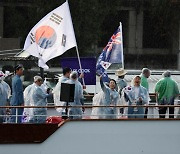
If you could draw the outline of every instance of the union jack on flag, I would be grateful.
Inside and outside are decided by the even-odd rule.
[[[106,58],[110,58],[110,55],[114,45],[117,45],[122,43],[121,38],[121,34],[119,26],[117,30],[117,31],[112,35],[108,43],[104,49],[102,50],[106,52]]]

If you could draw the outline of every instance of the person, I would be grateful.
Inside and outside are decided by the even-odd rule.
[[[176,118],[180,119],[180,108],[178,106],[177,111],[177,113]],[[180,100],[178,96],[178,100],[177,105],[180,105]]]
[[[19,64],[17,65],[16,65],[14,69],[15,71],[15,75],[12,79],[12,97],[10,103],[11,106],[24,106],[23,88],[22,82],[20,78],[23,74],[23,69],[24,71],[23,65]],[[12,111],[11,116],[11,122],[16,122],[16,109],[17,111],[17,123],[21,123],[21,120],[23,112],[23,108],[12,108],[11,111]]]
[[[126,87],[127,85],[127,83],[124,79],[124,78],[127,73],[127,71],[122,68],[121,68],[117,70],[115,74],[117,77],[118,75],[118,79],[116,81],[118,89],[118,91],[121,98],[122,93],[122,89]],[[122,116],[126,108],[121,108],[120,113],[121,111]]]
[[[162,74],[163,76],[163,78],[159,80],[156,84],[155,88],[155,92],[157,95],[157,100],[159,105],[174,105],[174,99],[179,95],[179,91],[177,83],[171,78],[171,74],[170,71],[166,71]],[[165,118],[165,114],[166,114],[167,107],[159,107],[159,117],[161,118]],[[169,118],[174,118],[174,107],[169,107]]]
[[[118,75],[118,79],[116,81],[118,87],[118,91],[121,97],[121,95],[122,89],[126,87],[127,85],[127,83],[124,79],[124,78],[127,73],[127,71],[126,71],[122,68],[120,69],[118,69],[115,74],[117,77]]]
[[[151,74],[150,70],[147,68],[143,68],[142,71],[141,76],[140,74],[141,79],[141,83],[140,83],[142,87],[143,85],[144,89],[145,87],[148,92],[149,94],[149,84],[147,79],[148,79]],[[148,111],[148,107],[145,108],[145,113],[144,118],[147,118]],[[150,112],[153,113],[151,110],[155,110],[152,108],[151,107]],[[150,98],[149,99],[150,101]]]
[[[78,78],[78,80],[81,84],[83,88],[83,95],[83,99],[81,99],[81,104],[84,105],[84,101],[86,98],[85,99],[84,95],[89,95],[87,91],[85,90],[86,88],[86,86],[84,82],[83,83],[84,78],[84,74],[85,73],[81,72]],[[82,106],[82,111],[85,112],[85,108],[83,107]]]
[[[35,83],[32,84],[26,87],[23,93],[24,95],[24,106],[29,106],[33,106],[31,99],[31,90]],[[29,122],[30,119],[32,119],[33,113],[33,108],[27,108],[25,107],[23,113],[23,115],[22,122],[25,123]]]
[[[141,80],[141,84],[140,82],[141,86],[142,86],[147,89],[148,92],[149,90],[149,84],[147,79],[150,77],[151,73],[151,71],[147,68],[143,68],[142,71],[141,76],[140,74]]]
[[[9,85],[4,81],[3,81],[5,77],[5,75],[1,70],[0,73],[0,106],[5,106],[9,105],[9,98],[11,94],[11,90]],[[5,118],[6,112],[7,111],[6,108],[0,108],[0,123],[1,123],[5,122]]]
[[[69,80],[70,75],[71,73],[71,69],[67,67],[63,69],[63,76],[59,78],[59,80],[57,84],[53,90],[52,92],[53,94],[54,104],[57,106],[66,106],[66,102],[64,102],[60,101],[60,95],[61,83],[65,83],[68,79]],[[65,108],[56,108],[57,111],[62,115],[66,114],[65,113]]]
[[[148,100],[149,96],[147,91],[146,88],[145,88],[140,85],[141,79],[141,77],[139,76],[135,76],[133,80],[132,81],[132,86],[128,86],[123,89],[124,96],[127,103],[127,105],[131,106],[132,105],[136,105],[137,107],[128,107],[127,114],[128,114],[128,118],[144,118],[144,108],[142,107],[138,107],[139,104],[140,105],[148,104]]]
[[[68,102],[69,104],[69,106],[71,106],[68,110],[68,114],[70,119],[81,119],[82,117],[82,110],[84,109],[80,108],[76,108],[78,107],[73,108],[73,106],[82,106],[83,104],[82,105],[83,93],[83,88],[81,84],[78,80],[78,73],[74,71],[72,73],[71,71],[70,77],[71,78],[64,83],[73,84],[75,84],[74,99],[74,101],[72,102]]]
[[[120,100],[120,96],[116,89],[116,87],[117,85],[115,80],[114,79],[110,79],[109,86],[107,86],[105,82],[102,81],[102,76],[100,76],[100,83],[102,91],[97,94],[93,97],[93,106],[97,106],[102,105],[109,106],[107,107],[94,107],[92,110],[91,117],[94,119],[111,119],[118,118],[120,114],[120,108],[114,107],[117,105],[122,105],[121,101]],[[113,107],[110,106],[113,105]]]
[[[42,106],[46,106],[47,104],[46,98],[52,95],[51,93],[49,94],[45,93],[45,92],[42,86],[41,86],[43,82],[42,78],[39,76],[35,76],[34,79],[34,83],[31,88],[30,93],[30,101],[32,105],[32,106],[36,106],[38,107]],[[46,122],[47,112],[47,108],[32,108],[33,112],[31,113],[33,113],[30,120],[28,121],[31,123],[44,123]]]

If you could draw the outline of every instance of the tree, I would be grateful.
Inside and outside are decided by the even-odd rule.
[[[89,50],[92,50],[92,45],[97,45],[102,38],[103,40],[102,35],[108,31],[108,28],[105,32],[103,28],[102,28],[108,14],[112,14],[116,12],[119,2],[118,0],[114,0],[113,3],[108,0],[101,1],[103,0],[92,0],[88,1],[84,0],[73,0],[69,1],[70,9],[71,13],[77,41],[80,52],[84,53]],[[64,0],[55,0],[51,1],[39,0],[29,2],[31,6],[23,6],[11,5],[5,8],[5,26],[4,24],[5,30],[5,37],[21,37],[21,47],[23,47],[24,42],[27,35],[33,26],[43,17],[48,13],[57,7],[64,3]],[[111,23],[107,22],[105,23],[111,25]]]
[[[150,3],[148,10],[149,15],[149,19],[146,19],[151,21],[151,28],[153,31],[151,36],[155,37],[150,39],[154,40],[154,44],[158,45],[158,42],[161,48],[165,47],[166,48],[173,49],[173,42],[176,41],[177,41],[177,34],[180,17],[180,5],[178,5],[179,3],[174,3],[174,1],[172,0],[151,0]]]

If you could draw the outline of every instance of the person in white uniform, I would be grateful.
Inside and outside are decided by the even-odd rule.
[[[74,102],[69,102],[69,106],[71,106],[68,110],[68,114],[70,119],[81,119],[82,117],[82,109],[84,108],[82,108],[83,106],[82,102],[83,102],[82,100],[84,99],[83,94],[83,88],[81,84],[78,80],[78,73],[74,71],[70,74],[70,80],[68,80],[64,83],[73,84],[75,84],[74,98]],[[82,106],[82,107],[78,108],[77,107],[73,108],[73,106]]]
[[[11,92],[10,86],[4,81],[3,81],[5,77],[5,75],[1,70],[0,72],[0,106],[7,106],[9,103],[9,99]],[[6,108],[0,108],[0,123],[1,123],[5,122]]]
[[[66,106],[66,102],[60,101],[60,97],[61,83],[65,83],[68,79],[69,80],[70,75],[71,73],[71,69],[69,68],[64,68],[63,71],[63,76],[59,78],[59,80],[57,84],[53,90],[52,94],[53,92],[54,104],[57,106]],[[65,108],[61,107],[62,108],[56,108],[56,110],[61,114],[59,115],[64,115],[65,113]]]

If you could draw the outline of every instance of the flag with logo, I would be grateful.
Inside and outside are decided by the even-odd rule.
[[[76,40],[73,27],[71,16],[68,3],[67,1],[60,6],[49,13],[43,18],[32,28],[27,37],[24,46],[24,50],[31,54],[32,55],[39,58],[38,65],[40,67],[48,69],[49,68],[46,64],[47,61],[51,59],[61,55],[66,51],[71,48],[77,46]]]
[[[123,53],[123,48],[122,31],[122,25],[120,22],[120,25],[113,35],[111,37],[108,42],[106,46],[103,50],[98,59],[97,62],[96,66],[97,74],[102,75],[106,77],[107,77],[107,75],[106,71],[112,63],[122,63],[122,66],[124,62]],[[107,80],[106,78],[105,80]]]

